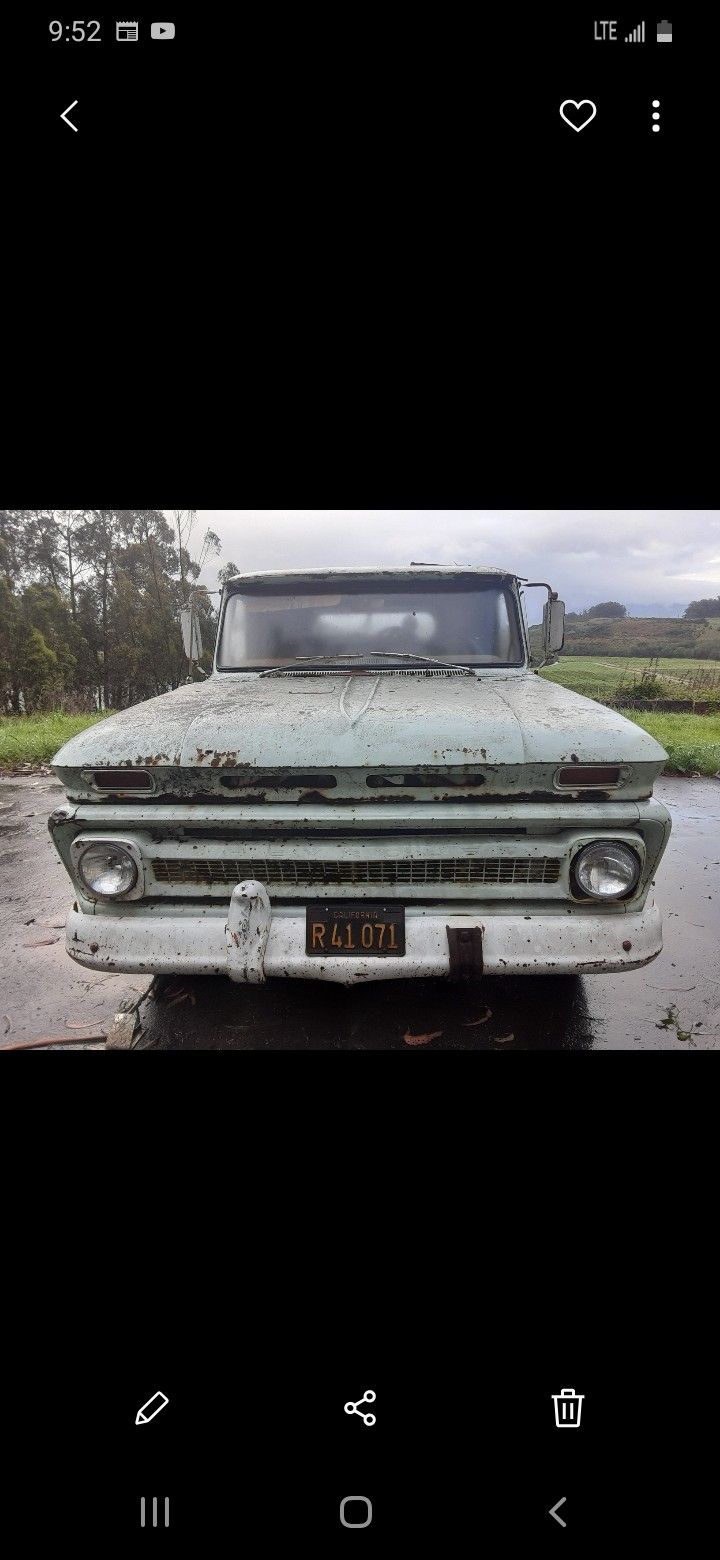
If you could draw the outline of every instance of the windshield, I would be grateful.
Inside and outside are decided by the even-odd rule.
[[[382,652],[387,667],[392,653],[437,657],[474,666],[520,666],[524,660],[514,596],[504,583],[433,579],[411,583],[347,581],[298,584],[297,589],[280,586],[248,586],[227,596],[216,657],[219,671],[255,670],[291,664],[299,658],[326,658]]]

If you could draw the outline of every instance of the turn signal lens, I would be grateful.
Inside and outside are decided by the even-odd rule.
[[[146,771],[128,768],[113,770],[109,769],[94,772],[92,777],[94,789],[102,791],[153,790],[152,776]]]
[[[555,780],[556,786],[571,788],[590,788],[594,787],[605,788],[619,784],[621,771],[618,766],[587,765],[560,768],[556,773]]]

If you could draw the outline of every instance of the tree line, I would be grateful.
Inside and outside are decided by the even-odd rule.
[[[566,614],[567,621],[577,621],[594,618],[624,618],[628,615],[626,605],[613,601],[608,601],[595,604],[578,613],[570,612]]]
[[[196,583],[206,561],[220,555],[220,540],[210,529],[198,537],[195,511],[99,510],[0,510],[0,710],[18,713],[56,708],[68,711],[121,708],[178,686],[189,674],[178,619],[192,589],[205,649],[199,666],[210,669],[217,613],[211,595]],[[220,581],[239,570],[231,562],[220,570]]]
[[[608,601],[595,604],[578,613],[566,613],[568,621],[577,621],[594,618],[611,619],[623,619],[627,617],[627,606],[615,601]],[[720,596],[713,598],[702,598],[691,602],[685,609],[683,615],[684,620],[700,622],[720,617]]]
[[[215,601],[197,581],[206,562],[220,555],[220,540],[211,530],[199,535],[194,510],[44,510],[0,510],[0,712],[30,712],[55,708],[70,712],[121,708],[178,686],[189,674],[180,631],[180,612],[193,591],[205,649],[199,667],[210,670],[216,625]],[[569,627],[594,619],[626,619],[627,607],[610,600],[567,615]],[[684,619],[699,623],[720,618],[720,597],[690,602]],[[706,627],[700,654],[717,656],[716,632]],[[219,572],[219,582],[240,570],[230,561]],[[691,648],[676,653],[699,653]]]

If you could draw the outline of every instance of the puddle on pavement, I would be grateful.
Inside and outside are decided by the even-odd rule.
[[[408,1050],[427,1046],[434,1050],[588,1049],[594,1042],[585,984],[579,977],[547,976],[528,980],[494,977],[466,986],[453,986],[443,981],[376,982],[350,988],[308,981],[272,981],[261,987],[239,986],[224,978],[168,978],[157,982],[141,1011],[145,1045],[161,1048],[259,1049]]]

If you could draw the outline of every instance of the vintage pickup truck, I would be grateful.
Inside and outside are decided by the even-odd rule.
[[[82,965],[107,971],[213,973],[252,983],[279,976],[351,982],[412,976],[617,972],[646,964],[661,951],[661,917],[653,895],[654,875],[670,834],[670,814],[651,794],[667,756],[656,740],[619,714],[536,675],[563,645],[564,605],[548,587],[539,630],[529,632],[525,580],[498,568],[413,567],[279,572],[234,576],[223,591],[212,675],[107,718],[71,739],[53,760],[68,797],[49,819],[52,836],[73,882],[74,900],[67,922],[67,952]]]

